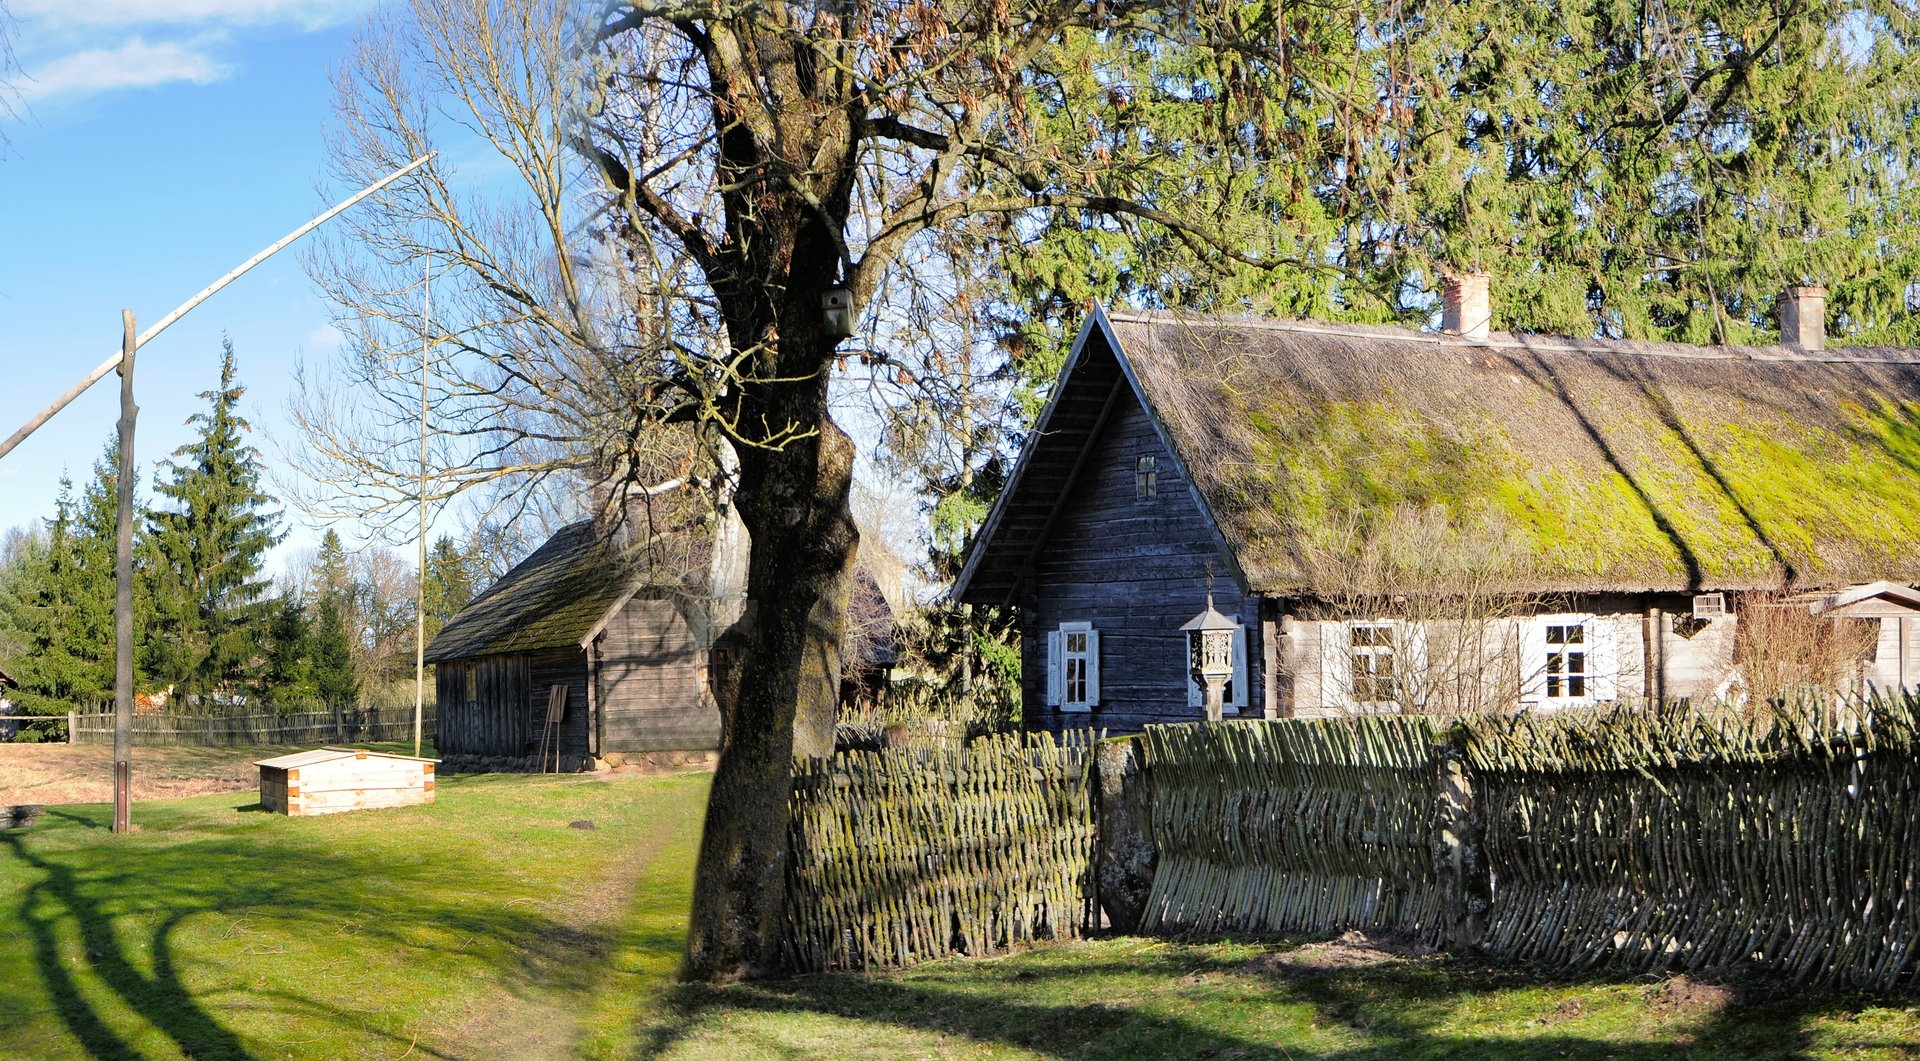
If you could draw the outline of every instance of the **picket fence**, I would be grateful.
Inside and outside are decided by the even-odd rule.
[[[413,735],[413,707],[364,707],[282,714],[206,715],[158,713],[135,715],[131,721],[135,746],[203,746],[207,747],[397,741],[410,740]],[[73,744],[111,744],[114,732],[114,714],[108,713],[73,713],[68,716]],[[424,708],[420,726],[426,739],[432,739],[435,723],[433,704]]]
[[[851,752],[797,763],[790,811],[787,919],[782,958],[797,971],[902,965],[958,953],[982,955],[1041,938],[1069,938],[1081,933],[1091,913],[1090,874],[1094,832],[1089,783],[1091,739],[1084,733],[1057,740],[1044,734],[982,737],[964,746],[913,747]]]

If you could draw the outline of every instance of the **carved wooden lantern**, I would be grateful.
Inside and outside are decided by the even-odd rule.
[[[1225,686],[1233,674],[1232,650],[1234,633],[1239,626],[1232,619],[1216,610],[1209,591],[1205,610],[1180,628],[1188,635],[1189,656],[1192,676],[1205,690],[1205,708],[1207,721],[1221,721]]]
[[[822,326],[824,334],[835,339],[851,338],[855,333],[855,324],[851,291],[842,287],[830,287],[821,294],[822,314]]]

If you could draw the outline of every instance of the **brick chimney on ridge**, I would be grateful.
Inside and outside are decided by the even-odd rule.
[[[1491,318],[1489,289],[1490,274],[1483,272],[1458,273],[1443,276],[1443,309],[1442,328],[1445,333],[1472,340],[1485,340],[1489,338]]]
[[[1825,347],[1824,321],[1828,290],[1815,284],[1788,287],[1775,302],[1783,346],[1816,353]]]

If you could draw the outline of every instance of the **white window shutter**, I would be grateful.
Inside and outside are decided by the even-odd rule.
[[[1590,660],[1592,695],[1596,701],[1615,701],[1619,699],[1619,666],[1616,648],[1615,623],[1605,618],[1597,617],[1591,621],[1590,628],[1593,632],[1592,654]]]
[[[1523,621],[1520,633],[1520,702],[1524,704],[1538,704],[1544,699],[1546,658],[1546,619],[1536,616]]]
[[[1050,706],[1057,706],[1062,702],[1063,688],[1062,662],[1063,654],[1063,640],[1061,631],[1057,629],[1046,632],[1046,703]]]
[[[1322,683],[1320,701],[1325,710],[1348,711],[1353,707],[1351,681],[1351,626],[1344,622],[1321,622],[1316,624],[1319,636]]]
[[[1092,707],[1100,703],[1100,667],[1099,632],[1090,628],[1086,633],[1087,639],[1087,704]]]
[[[1396,623],[1396,651],[1402,656],[1395,661],[1396,673],[1401,675],[1403,708],[1423,709],[1428,706],[1430,692],[1428,684],[1430,668],[1427,629],[1423,623]]]
[[[1233,688],[1233,697],[1223,706],[1228,710],[1243,710],[1248,704],[1247,630],[1244,624],[1235,628],[1233,635],[1231,660],[1233,668],[1232,682]]]

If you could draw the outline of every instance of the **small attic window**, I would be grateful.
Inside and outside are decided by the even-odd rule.
[[[1135,483],[1136,489],[1136,500],[1153,500],[1157,495],[1157,479],[1156,456],[1148,455],[1137,458]]]
[[[469,663],[464,669],[465,700],[470,703],[478,702],[477,673],[477,667]]]

